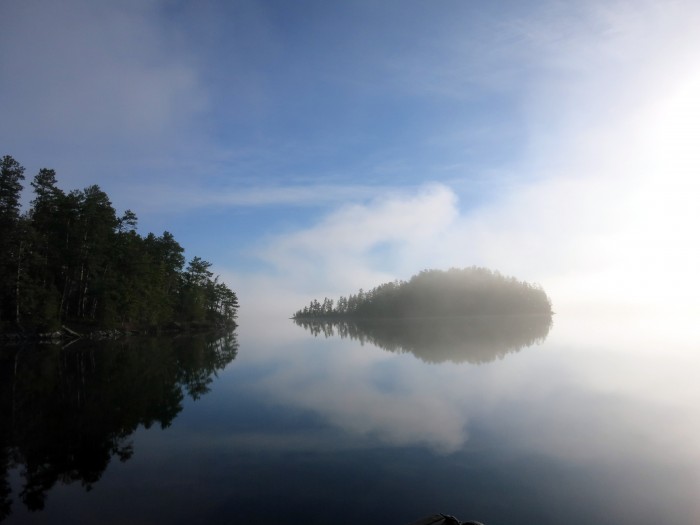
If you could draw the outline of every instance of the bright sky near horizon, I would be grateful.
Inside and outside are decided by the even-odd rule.
[[[700,4],[694,0],[565,2],[465,1],[178,1],[4,0],[0,4],[3,29],[0,33],[0,154],[10,154],[27,168],[26,186],[41,166],[56,169],[60,187],[67,190],[99,183],[119,211],[135,210],[142,233],[171,231],[188,252],[208,260],[242,299],[242,312],[267,310],[289,314],[315,297],[336,296],[412,275],[425,268],[481,265],[545,286],[558,311],[604,298],[611,308],[651,305],[658,301],[698,310],[700,145]]]

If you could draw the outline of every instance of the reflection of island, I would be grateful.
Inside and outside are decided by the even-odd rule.
[[[345,320],[294,319],[296,324],[307,329],[316,336],[322,333],[327,337],[338,335],[342,338],[348,337],[359,340],[362,344],[369,342],[391,352],[410,352],[422,360],[431,363],[447,361],[455,362],[484,363],[503,357],[507,354],[543,341],[547,336],[552,323],[552,315],[485,315],[481,316],[438,318],[390,319],[369,320],[365,319]]]
[[[0,520],[10,514],[12,502],[7,471],[21,466],[24,487],[18,496],[30,510],[42,510],[48,492],[58,480],[66,483],[78,481],[88,490],[98,481],[113,456],[125,462],[134,452],[129,437],[141,424],[147,429],[156,422],[163,428],[169,426],[181,410],[185,394],[195,399],[208,392],[212,376],[235,358],[238,347],[235,334],[229,333],[222,337],[199,337],[176,339],[147,339],[123,342],[80,343],[64,348],[48,345],[39,347],[0,350]]]

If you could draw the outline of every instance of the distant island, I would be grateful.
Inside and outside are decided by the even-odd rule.
[[[552,307],[550,299],[539,285],[532,284],[480,267],[473,266],[461,269],[453,268],[446,270],[424,270],[407,281],[396,281],[383,284],[368,291],[361,290],[346,297],[342,296],[335,301],[326,297],[322,302],[315,299],[308,305],[293,314],[293,319],[396,319],[490,315],[534,314],[552,316]]]
[[[54,169],[40,169],[31,183],[35,195],[27,211],[21,214],[20,207],[24,167],[7,154],[0,161],[0,322],[0,336],[31,337],[40,334],[55,334],[61,330],[77,334],[109,329],[114,330],[147,332],[165,330],[187,330],[235,326],[238,304],[237,295],[209,271],[212,264],[196,256],[185,266],[184,250],[169,231],[157,236],[151,233],[143,237],[136,232],[137,217],[130,209],[118,216],[107,195],[96,185],[66,193],[58,187]]]

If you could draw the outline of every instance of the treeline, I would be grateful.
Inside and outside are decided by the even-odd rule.
[[[326,297],[322,302],[315,299],[294,314],[293,318],[387,318],[436,317],[493,314],[552,314],[551,301],[540,286],[521,281],[484,268],[474,266],[462,269],[453,268],[446,271],[438,270],[424,270],[407,281],[396,281],[383,284],[368,291],[361,289],[355,294],[340,297],[335,301]]]
[[[144,237],[137,233],[137,217],[130,209],[118,216],[107,195],[96,185],[66,193],[58,187],[54,169],[41,169],[31,181],[34,196],[27,211],[22,214],[20,203],[25,169],[11,156],[3,156],[0,168],[0,332],[38,332],[55,330],[65,323],[127,329],[156,329],[176,324],[187,327],[232,324],[236,316],[238,305],[236,294],[210,272],[210,263],[196,256],[185,266],[184,250],[168,231],[159,236],[150,233]]]

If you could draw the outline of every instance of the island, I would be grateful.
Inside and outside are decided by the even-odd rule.
[[[316,299],[293,314],[293,319],[392,319],[461,317],[479,315],[504,315],[523,314],[552,315],[552,303],[541,286],[518,280],[485,268],[473,266],[467,268],[443,270],[425,270],[406,281],[393,281],[378,286],[368,291],[361,289],[355,294],[339,297],[337,301],[326,297],[322,302]]]
[[[212,264],[195,255],[185,266],[184,250],[171,233],[140,235],[137,231],[137,216],[130,210],[118,215],[105,192],[95,185],[66,193],[58,187],[55,170],[42,168],[32,180],[33,196],[25,213],[21,212],[24,166],[7,154],[0,161],[0,318],[0,339],[52,336],[63,333],[78,334],[178,331],[190,331],[234,326],[239,304],[236,294],[210,271]]]
[[[384,350],[400,353],[410,353],[426,363],[438,363],[442,362],[484,364],[544,341],[552,325],[552,303],[541,286],[521,281],[484,268],[472,266],[468,268],[443,270],[424,270],[407,281],[395,281],[381,285],[366,292],[362,290],[336,301],[325,297],[322,302],[315,299],[293,315],[294,322],[316,336],[348,338],[357,340],[362,344],[369,342]]]

